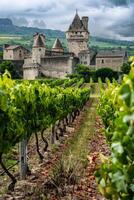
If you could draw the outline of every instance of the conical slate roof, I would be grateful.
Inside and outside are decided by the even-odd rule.
[[[40,34],[36,34],[34,37],[34,42],[33,47],[45,47],[44,41],[43,40],[43,36]]]
[[[76,13],[76,14],[71,25],[70,26],[68,31],[74,31],[81,30],[85,30],[85,28],[82,22],[82,21],[79,16],[77,12]]]
[[[52,49],[63,49],[63,47],[60,40],[57,38],[55,41],[53,46]]]

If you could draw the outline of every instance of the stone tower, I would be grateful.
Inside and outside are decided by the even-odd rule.
[[[82,17],[82,19],[81,20],[77,12],[76,13],[76,14],[71,25],[70,26],[67,32],[66,31],[66,36],[68,44],[69,52],[73,52],[77,57],[79,53],[84,50],[88,50],[89,33],[88,28],[88,17]]]
[[[32,37],[34,37],[34,41],[32,51],[32,55],[33,63],[37,63],[40,64],[41,62],[41,57],[44,57],[45,55],[45,49],[46,51],[45,44],[45,36],[42,34],[37,33]]]
[[[64,49],[60,40],[57,38],[54,43],[53,48],[52,46],[52,51],[57,52],[64,52]]]

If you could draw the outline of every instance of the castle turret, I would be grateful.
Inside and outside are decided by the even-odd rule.
[[[83,16],[82,18],[82,22],[87,31],[88,31],[88,22],[89,18],[87,16]]]
[[[57,52],[64,52],[64,49],[60,40],[57,38],[54,43],[53,48],[52,46],[52,51]]]
[[[32,54],[33,63],[37,63],[40,64],[41,60],[41,56],[42,58],[45,54],[45,49],[46,51],[45,44],[45,36],[42,34],[37,33],[32,37],[34,37],[34,41],[33,45]]]
[[[69,27],[68,31],[66,32],[66,36],[68,44],[69,52],[74,53],[77,57],[79,53],[84,50],[88,50],[89,33],[88,28],[88,17],[83,17],[82,20],[80,18],[77,12],[76,13],[76,14],[71,25]]]

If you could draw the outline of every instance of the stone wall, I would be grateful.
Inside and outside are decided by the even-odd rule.
[[[69,52],[71,52],[75,53],[76,56],[79,56],[77,55],[81,52],[79,51],[88,50],[87,42],[85,41],[77,41],[73,40],[75,41],[69,41],[68,44],[69,48]]]
[[[26,64],[24,62],[23,69],[23,79],[34,80],[34,79],[39,77],[39,65],[37,64],[32,63]]]
[[[24,60],[25,56],[29,53],[28,51],[21,47],[15,49],[14,50],[12,49],[4,49],[3,54],[3,59],[6,60]]]
[[[96,58],[96,69],[104,68],[107,67],[105,68],[110,68],[115,71],[121,71],[121,66],[123,65],[124,61],[123,57],[114,57],[110,58],[112,57],[107,58],[109,57],[105,58],[101,57],[102,58]]]
[[[8,59],[13,60],[13,50],[8,50],[4,49],[3,54],[3,59],[6,60],[10,60]]]
[[[47,50],[43,47],[40,47],[36,48],[36,47],[32,49],[32,61],[33,63],[37,63],[41,64],[41,57],[44,57],[45,55],[45,51]]]
[[[79,58],[80,64],[87,65],[85,66],[90,66],[90,52],[86,51],[88,52],[83,53],[85,52],[81,53],[83,52],[79,53]]]
[[[77,57],[79,53],[84,50],[88,50],[88,46],[89,34],[87,31],[80,32],[76,31],[78,32],[68,32],[67,31],[66,36],[68,43],[69,52],[73,52]]]
[[[41,72],[45,75],[50,77],[63,78],[68,74],[72,74],[74,66],[75,66],[78,61],[73,57],[65,56],[61,56],[55,57],[57,56],[50,57],[52,56],[48,57],[50,56],[43,58],[41,60]]]

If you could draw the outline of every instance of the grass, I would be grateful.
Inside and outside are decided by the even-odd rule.
[[[6,40],[10,39],[8,40],[13,39],[17,39],[19,40],[23,37],[19,36],[10,36],[6,35],[8,36],[4,35],[6,36],[2,35],[4,36],[0,35],[0,39],[2,40],[6,39],[4,40],[8,39]]]
[[[87,159],[87,156],[89,152],[89,150],[88,146],[90,138],[93,136],[94,132],[94,123],[96,114],[95,107],[96,103],[94,98],[93,103],[93,105],[89,108],[87,109],[85,115],[86,115],[85,119],[81,125],[80,129],[78,130],[77,134],[75,134],[74,138],[70,141],[69,148],[65,153],[65,155],[63,155],[63,159],[67,160],[70,156],[73,161],[78,161],[78,160],[82,162],[83,164],[86,163]]]
[[[86,108],[86,109],[84,118],[82,124],[81,122],[80,128],[74,136],[68,142],[68,149],[63,153],[62,158],[56,166],[54,170],[53,171],[53,179],[55,183],[57,186],[62,185],[75,184],[83,175],[84,171],[87,166],[88,162],[87,157],[89,154],[89,142],[95,132],[94,125],[95,125],[96,109],[97,100],[93,96],[93,102],[91,106],[92,107]]]

